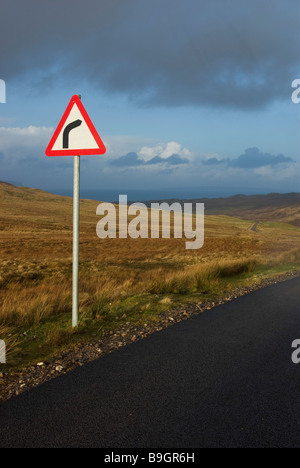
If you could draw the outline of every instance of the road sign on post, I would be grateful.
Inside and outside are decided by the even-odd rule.
[[[105,153],[106,149],[102,141],[88,115],[82,103],[80,95],[74,95],[71,100],[46,150],[46,155],[50,157],[55,156],[74,156],[74,162],[73,199],[73,262],[72,285],[72,327],[78,326],[79,308],[79,226],[80,204],[80,155],[100,155]]]
[[[54,133],[46,150],[46,155],[50,157],[55,156],[94,155],[104,154],[106,149],[102,141],[88,115],[81,101],[81,97],[76,95],[72,97],[72,98],[55,132]]]

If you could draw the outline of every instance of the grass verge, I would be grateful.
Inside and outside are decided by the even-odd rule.
[[[127,275],[122,281],[112,275],[107,282],[86,280],[81,283],[80,300],[80,317],[79,326],[75,329],[71,329],[71,285],[66,276],[57,281],[54,276],[51,284],[43,277],[38,284],[34,283],[25,288],[22,280],[6,284],[4,298],[0,311],[0,338],[6,341],[8,350],[7,364],[0,366],[4,372],[13,372],[41,361],[45,362],[65,350],[77,345],[100,339],[103,333],[125,327],[129,324],[137,324],[154,322],[159,319],[161,313],[181,305],[192,303],[200,304],[208,300],[218,299],[231,290],[250,286],[258,283],[264,279],[294,270],[300,270],[300,250],[294,250],[267,264],[260,263],[257,259],[250,258],[242,260],[222,261],[205,264],[187,265],[174,273],[174,268],[168,272],[160,269],[146,273],[143,269],[143,276],[136,275],[135,279],[139,278],[138,284]]]

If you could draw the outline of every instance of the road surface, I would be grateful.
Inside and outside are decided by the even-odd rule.
[[[0,405],[0,447],[64,447],[149,448],[253,447],[300,447],[300,366],[292,363],[292,342],[300,337],[300,277],[292,280],[265,288],[165,329],[38,387]]]
[[[257,228],[259,224],[259,222],[255,223],[251,228],[251,231],[255,232],[253,233],[258,233]]]

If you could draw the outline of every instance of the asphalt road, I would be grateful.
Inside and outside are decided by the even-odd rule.
[[[36,388],[0,405],[0,447],[54,447],[157,448],[246,447],[300,447],[300,366],[292,363],[292,342],[300,337],[300,277],[253,293],[189,319],[152,335]]]
[[[251,231],[255,232],[253,233],[258,233],[257,228],[259,224],[259,222],[255,223],[251,228]]]

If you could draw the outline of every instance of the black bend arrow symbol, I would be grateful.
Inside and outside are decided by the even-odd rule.
[[[63,148],[65,149],[69,148],[69,133],[74,129],[78,127],[82,124],[82,121],[79,119],[67,125],[63,133]]]

